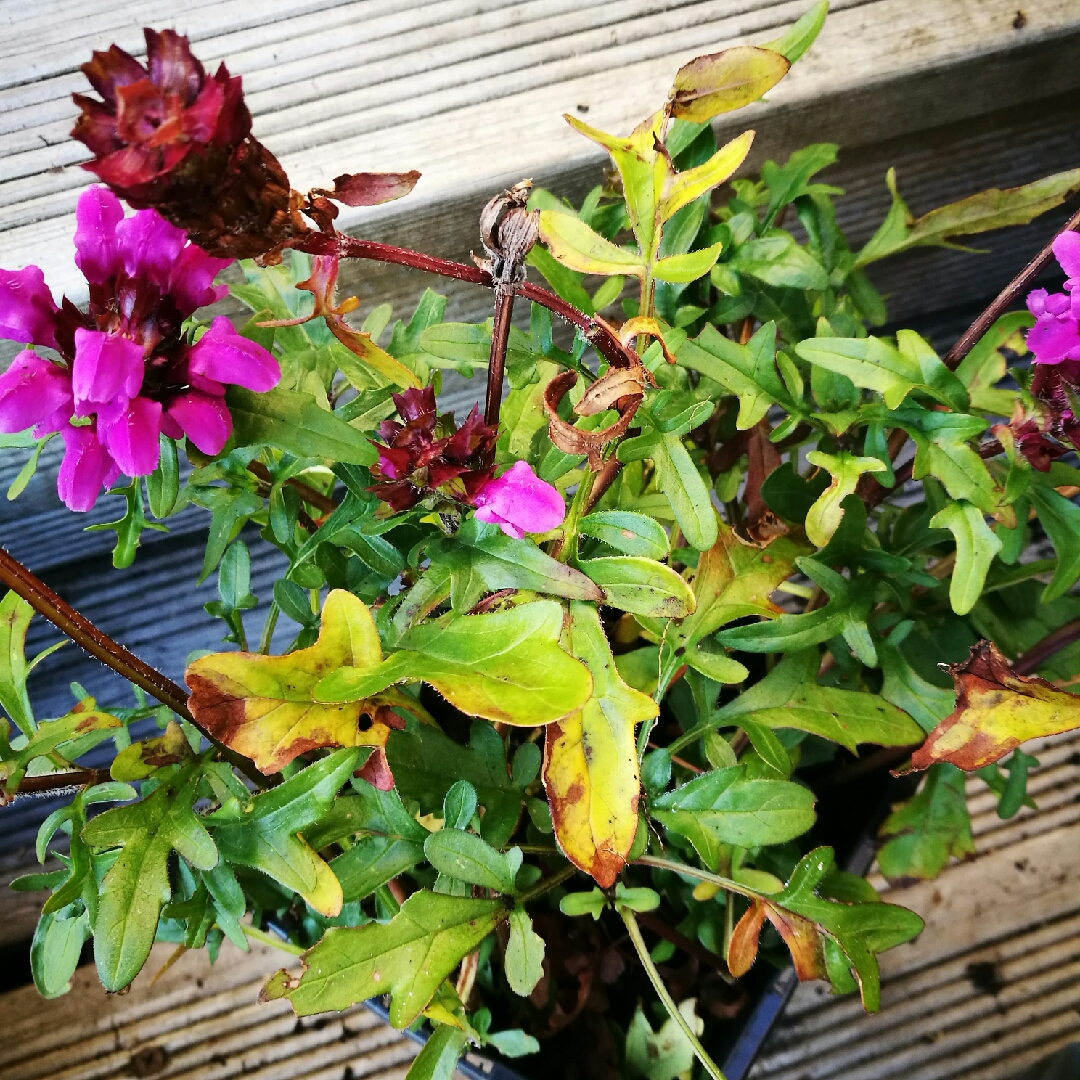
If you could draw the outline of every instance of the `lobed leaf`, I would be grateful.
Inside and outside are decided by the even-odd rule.
[[[327,1011],[340,1011],[376,995],[390,994],[389,1020],[397,1029],[405,1028],[421,1015],[445,978],[509,913],[505,901],[448,896],[422,890],[410,895],[389,924],[372,923],[359,927],[331,927],[319,943],[303,955],[304,970],[297,976],[283,970],[271,977],[262,990],[261,1001],[288,999],[299,1017]]]

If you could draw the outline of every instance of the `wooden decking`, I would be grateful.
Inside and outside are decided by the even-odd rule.
[[[74,201],[92,177],[78,167],[85,151],[67,137],[75,112],[69,95],[86,87],[77,65],[114,41],[138,55],[143,24],[186,31],[200,57],[242,74],[257,133],[280,158],[301,190],[344,171],[420,169],[424,178],[406,200],[342,219],[348,230],[460,259],[476,246],[478,209],[492,192],[525,176],[577,199],[603,175],[602,154],[560,119],[570,111],[607,130],[625,132],[661,102],[678,65],[693,55],[745,40],[767,40],[804,11],[810,0],[215,0],[102,2],[0,0],[0,267],[40,264],[54,290],[83,300],[84,287],[71,259]],[[901,189],[916,213],[988,186],[1008,186],[1079,165],[1080,0],[837,0],[818,44],[766,101],[721,121],[721,135],[753,125],[759,133],[748,169],[812,141],[838,141],[841,157],[826,178],[848,191],[839,218],[855,244],[867,239],[888,207],[884,170],[897,166]],[[906,891],[899,899],[933,915],[921,944],[886,961],[885,1013],[875,1020],[856,1020],[849,1002],[823,1003],[812,989],[801,991],[756,1076],[881,1076],[875,1046],[912,1045],[901,1069],[919,1077],[997,1080],[989,1034],[1000,1013],[1007,1062],[1018,1064],[1076,1032],[1074,971],[1080,906],[1047,908],[1045,897],[1080,896],[1073,795],[1040,814],[1038,878],[1017,869],[1021,856],[1006,846],[947,872],[940,887],[950,904],[933,903],[937,884]],[[361,1012],[312,1028],[253,1005],[257,984],[276,956],[226,954],[213,970],[199,956],[186,956],[151,989],[144,978],[126,998],[106,998],[88,968],[79,971],[70,997],[42,1004],[30,987],[3,997],[8,1036],[0,1046],[0,1076],[97,1080],[135,1075],[132,1055],[161,1048],[169,1077],[331,1080],[403,1076],[414,1049]],[[81,532],[84,525],[120,516],[111,498],[83,518],[55,501],[56,454],[49,448],[36,479],[15,505],[0,501],[0,540],[105,630],[177,679],[188,650],[215,646],[220,635],[200,607],[214,595],[213,582],[195,589],[205,518],[196,510],[178,517],[169,536],[148,535],[132,569],[115,572],[108,559],[109,534]],[[1061,215],[986,238],[986,257],[939,250],[913,251],[873,272],[895,319],[925,329],[939,347],[1045,240]],[[388,298],[404,314],[426,284],[450,294],[452,318],[481,318],[491,310],[485,290],[426,279],[418,273],[365,264],[344,275],[366,309]],[[112,704],[125,692],[117,678],[69,647],[36,672],[31,691],[43,717],[66,707],[71,678]],[[0,810],[0,884],[31,862],[35,825],[56,803],[44,798]],[[41,897],[0,891],[0,946],[28,940]],[[1006,987],[998,997],[977,994],[963,972],[985,956],[1001,966]],[[1026,888],[977,913],[971,905],[991,869]],[[278,565],[255,540],[252,590],[266,602]],[[19,452],[0,453],[0,490],[23,465]],[[1027,815],[980,837],[1018,836],[1037,819]],[[801,1032],[823,1051],[815,1063],[796,1056]],[[459,382],[450,404],[467,405],[478,390]],[[39,646],[50,637],[35,621],[31,640]],[[0,342],[1,365],[14,351]],[[1040,1013],[1041,993],[1054,1005]]]

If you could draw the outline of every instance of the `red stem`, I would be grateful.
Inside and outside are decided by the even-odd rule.
[[[953,346],[943,361],[951,369],[955,369],[996,320],[1034,280],[1053,256],[1053,241],[1063,232],[1076,230],[1080,225],[1080,211],[1077,211],[1055,235],[1053,239],[1042,249],[998,295]]]
[[[0,547],[0,580],[89,654],[143,690],[194,726],[219,749],[223,756],[261,786],[267,786],[268,779],[258,772],[251,761],[225,747],[197,722],[188,708],[186,691],[105,634],[65,602],[52,590]]]
[[[489,274],[477,267],[431,256],[412,250],[346,236],[321,233],[312,233],[291,243],[295,249],[317,255],[331,255],[372,260],[410,267],[438,275],[494,288],[495,283]],[[546,308],[571,324],[584,330],[596,349],[611,363],[621,367],[627,364],[627,354],[623,347],[603,323],[584,314],[551,292],[525,281],[514,288],[517,294]]]

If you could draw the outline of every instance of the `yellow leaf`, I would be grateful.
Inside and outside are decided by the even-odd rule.
[[[557,839],[566,857],[605,888],[613,884],[632,846],[638,826],[637,806],[640,784],[634,732],[637,724],[657,716],[659,708],[652,699],[628,686],[618,674],[595,607],[577,602],[570,604],[569,644],[573,655],[585,663],[593,676],[593,694],[580,711],[547,727],[545,743],[544,778]]]
[[[967,660],[948,669],[953,679],[957,697],[955,710],[932,731],[923,745],[912,757],[911,769],[922,770],[937,762],[948,762],[970,772],[997,761],[1026,740],[1060,733],[1080,727],[1080,698],[1057,688],[1043,679],[1014,674],[1006,659],[992,643],[984,640],[974,646]]]
[[[661,221],[666,221],[680,209],[714,187],[728,179],[745,160],[755,135],[754,130],[748,130],[722,147],[706,163],[676,174],[669,174],[663,198],[658,207],[658,213]]]
[[[385,745],[392,716],[387,705],[403,703],[381,694],[356,702],[325,704],[314,701],[313,688],[328,673],[344,666],[371,670],[381,662],[381,645],[372,617],[363,602],[344,590],[332,590],[325,601],[319,638],[313,646],[279,657],[238,652],[213,654],[194,661],[184,674],[191,693],[188,707],[208,732],[230,748],[252,759],[263,773],[277,772],[300,753],[319,747]],[[361,716],[371,718],[364,727]]]
[[[713,547],[701,554],[692,587],[698,604],[694,614],[683,620],[679,633],[688,648],[729,622],[750,615],[772,618],[782,612],[770,601],[771,592],[792,573],[795,559],[806,550],[787,537],[778,537],[763,547],[743,542],[724,522],[718,522],[719,536]]]
[[[677,71],[669,101],[670,116],[696,123],[704,123],[721,113],[743,107],[757,100],[783,78],[791,64],[783,55],[769,49],[744,45],[697,57]]]
[[[645,268],[640,256],[620,248],[595,232],[577,217],[556,211],[545,210],[539,213],[539,235],[555,258],[564,265],[581,273],[607,275],[644,274]]]

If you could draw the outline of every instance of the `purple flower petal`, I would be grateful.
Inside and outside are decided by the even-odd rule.
[[[92,508],[102,488],[109,486],[120,472],[91,426],[76,427],[69,425],[60,431],[66,450],[57,478],[57,492],[62,501],[73,511],[84,512]]]
[[[1068,278],[1080,277],[1080,233],[1072,231],[1061,232],[1054,240],[1052,246],[1055,257]]]
[[[539,479],[525,461],[518,461],[499,477],[488,482],[475,496],[476,518],[481,521],[498,524],[506,534],[520,539],[525,532],[534,533],[547,532],[561,524],[565,515],[564,499],[553,486]]]
[[[1080,346],[1080,333],[1077,320],[1067,319],[1063,321],[1050,315],[1043,315],[1037,319],[1035,326],[1029,331],[1026,340],[1027,347],[1034,355],[1036,362],[1047,364],[1059,363],[1072,350]]]
[[[281,376],[279,365],[270,353],[261,346],[237,333],[227,318],[219,316],[214,319],[210,327],[189,352],[189,368],[192,373],[223,383],[239,385],[256,392],[265,392],[277,385]]]
[[[183,250],[179,259],[173,269],[169,291],[181,312],[185,317],[199,308],[215,302],[228,293],[228,287],[223,285],[218,287],[213,286],[213,278],[230,264],[230,260],[212,258],[194,244],[188,244]]]
[[[132,477],[147,475],[153,472],[157,465],[159,457],[159,438],[162,407],[160,403],[144,397],[135,397],[105,423],[102,419],[104,414],[99,414],[98,421],[99,432],[110,454],[123,474]]]
[[[70,375],[65,369],[27,349],[15,357],[8,369],[0,377],[0,432],[10,433],[19,432],[38,424],[55,413],[66,410],[65,422],[71,416],[72,400]]]
[[[94,406],[111,403],[120,395],[133,398],[140,389],[144,371],[142,347],[124,337],[78,328],[74,335],[76,350],[72,373],[72,383],[77,415],[86,415],[95,410]]]
[[[30,265],[19,271],[0,270],[0,337],[20,343],[30,343],[53,348],[57,347],[54,328],[57,309],[40,268]]]
[[[1070,296],[1064,293],[1047,293],[1044,298],[1044,313],[1058,317],[1068,311],[1070,306]]]
[[[222,450],[232,431],[231,415],[222,398],[192,390],[175,398],[168,408],[162,423],[168,417],[171,429],[174,423],[202,453],[214,456]]]
[[[1029,291],[1026,298],[1026,304],[1031,314],[1037,318],[1042,315],[1046,314],[1046,300],[1049,294],[1047,290],[1042,288]]]
[[[186,232],[166,222],[155,210],[145,209],[120,222],[116,228],[117,241],[127,274],[131,277],[142,277],[154,282],[164,293],[167,289],[186,240]]]
[[[75,261],[89,284],[102,284],[123,268],[123,263],[116,239],[117,226],[124,220],[124,212],[118,198],[104,186],[93,186],[85,191],[78,200],[76,212],[77,227],[74,237],[76,250]]]

